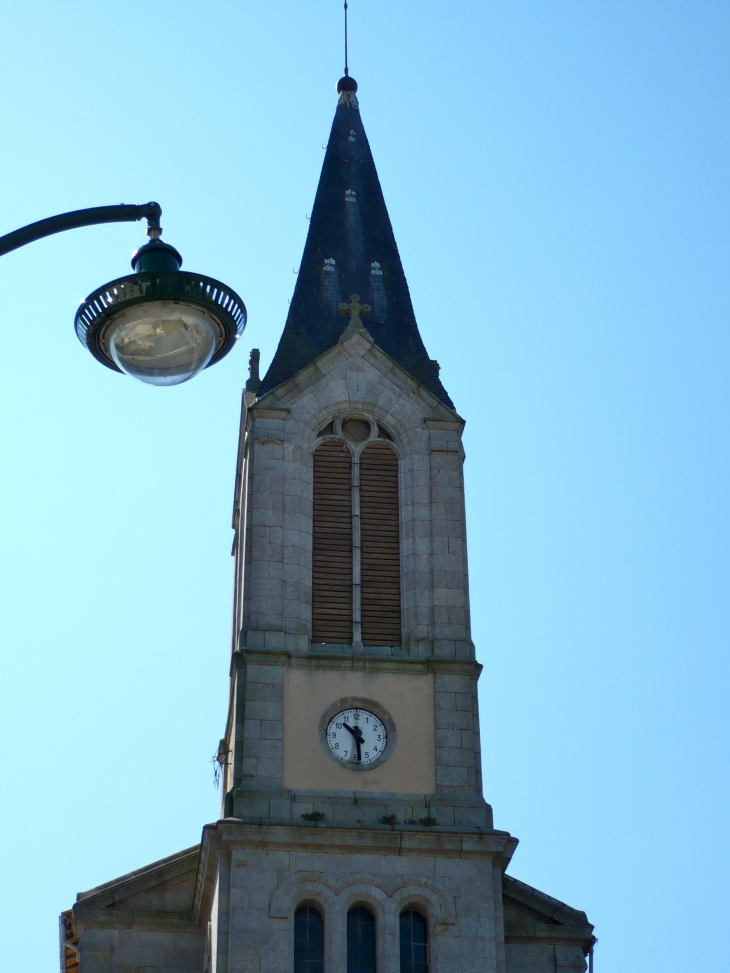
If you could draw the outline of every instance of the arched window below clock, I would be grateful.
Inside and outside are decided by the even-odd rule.
[[[302,905],[296,910],[294,918],[294,973],[324,973],[324,924],[322,915],[318,909],[310,905]]]
[[[376,924],[374,914],[364,906],[357,906],[349,910],[347,917],[347,973],[376,973]]]
[[[428,973],[427,919],[420,912],[414,909],[406,909],[400,913],[400,973]]]

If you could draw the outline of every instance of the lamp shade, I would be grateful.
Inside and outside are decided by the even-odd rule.
[[[149,384],[163,386],[181,384],[226,355],[243,332],[247,318],[245,305],[236,293],[215,279],[178,269],[183,260],[174,248],[159,241],[153,241],[136,252],[133,258],[134,273],[110,282],[89,295],[79,308],[75,320],[76,333],[80,340],[98,360],[111,369],[123,372]]]

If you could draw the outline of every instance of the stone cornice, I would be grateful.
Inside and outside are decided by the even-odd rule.
[[[246,664],[265,665],[306,668],[319,668],[364,671],[423,673],[442,673],[479,676],[484,666],[474,660],[464,660],[383,656],[369,656],[361,654],[346,654],[303,652],[299,653],[277,650],[263,650],[242,648],[232,653],[231,672]]]
[[[283,419],[287,419],[291,412],[290,408],[282,405],[278,406],[267,406],[254,404],[249,410],[249,414],[252,419],[260,418]]]
[[[432,416],[424,419],[424,424],[428,430],[434,430],[461,432],[465,425],[465,421],[459,417],[456,419],[445,419],[440,417]]]
[[[203,846],[209,843],[220,851],[235,846],[245,849],[271,851],[297,851],[336,854],[352,854],[414,856],[450,858],[476,858],[489,857],[505,869],[517,845],[517,840],[507,832],[441,827],[422,829],[352,827],[327,824],[257,824],[227,817],[208,827],[203,832]]]
[[[505,928],[505,944],[528,944],[538,942],[553,945],[570,945],[577,944],[581,946],[585,953],[594,940],[593,933],[593,926],[589,924],[579,925],[550,924],[536,922],[528,924],[506,923]]]

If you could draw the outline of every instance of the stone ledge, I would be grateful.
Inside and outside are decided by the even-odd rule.
[[[385,656],[371,656],[347,654],[304,652],[293,652],[282,650],[251,649],[242,647],[232,653],[231,664],[231,673],[237,668],[247,664],[320,668],[362,671],[382,671],[389,672],[402,671],[428,673],[446,673],[479,677],[483,668],[481,664],[473,660],[446,658],[424,658]]]
[[[228,818],[204,830],[203,843],[210,841],[241,845],[251,850],[282,851],[305,851],[321,853],[358,855],[367,854],[453,858],[492,858],[504,869],[508,865],[518,841],[504,831],[482,831],[476,828],[449,828],[436,826],[432,828],[392,828],[388,826],[356,828],[329,824],[256,824]]]
[[[290,407],[280,406],[265,406],[257,404],[249,408],[249,414],[252,419],[262,418],[279,419],[287,419],[291,412]]]
[[[424,420],[425,427],[430,430],[439,430],[461,432],[465,425],[465,421],[461,419],[444,419],[436,417],[426,417]]]
[[[365,798],[358,792],[293,792],[279,788],[260,790],[260,779],[252,779],[248,788],[245,780],[232,792],[226,804],[228,817],[246,823],[286,826],[299,824],[304,814],[323,813],[323,827],[330,826],[380,830],[393,827],[408,833],[417,832],[428,826],[419,824],[420,817],[431,816],[437,819],[436,827],[476,833],[490,832],[494,829],[492,810],[481,798],[450,795],[428,795],[369,794]],[[383,823],[382,817],[396,814],[397,823],[392,826]]]
[[[592,939],[593,926],[589,924],[572,926],[534,922],[535,923],[505,923],[505,944],[528,944],[537,940],[555,945],[569,945],[575,943],[590,943]]]

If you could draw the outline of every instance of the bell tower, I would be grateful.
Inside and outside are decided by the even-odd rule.
[[[245,973],[582,973],[594,940],[585,915],[504,874],[517,843],[506,831],[496,830],[482,790],[477,682],[481,671],[470,632],[462,437],[463,423],[423,345],[351,77],[343,77],[337,87],[339,97],[290,311],[276,353],[263,379],[255,350],[243,396],[233,517],[235,576],[229,710],[218,752],[223,794],[221,819],[203,829],[201,844],[80,895],[74,908],[61,916],[62,968],[67,973],[126,973],[129,969]]]
[[[225,813],[241,820],[307,822],[306,814],[332,825],[370,826],[392,819],[405,828],[423,820],[447,827],[492,828],[491,810],[482,797],[477,691],[478,665],[470,635],[461,434],[464,425],[440,381],[438,365],[428,357],[418,331],[408,289],[359,110],[354,80],[344,77],[290,313],[276,354],[262,382],[254,374],[245,391],[234,518],[236,574],[231,710],[220,754],[225,755]],[[377,722],[379,733],[366,745],[358,738]]]

